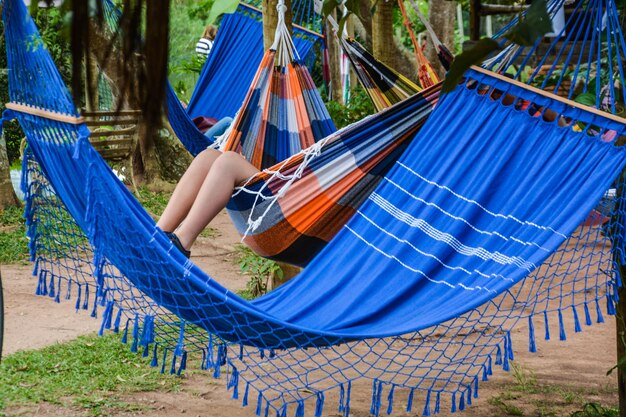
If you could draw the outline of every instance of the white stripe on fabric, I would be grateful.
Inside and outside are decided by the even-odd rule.
[[[435,228],[423,219],[418,219],[396,207],[391,203],[376,193],[372,193],[370,200],[398,220],[412,227],[417,228],[433,239],[447,244],[461,254],[467,256],[476,256],[484,260],[490,260],[505,265],[510,265],[512,264],[529,271],[535,268],[534,264],[516,256],[508,256],[499,252],[492,252],[484,248],[467,246],[460,242],[456,237]]]
[[[564,238],[568,238],[565,234],[546,226],[539,225],[535,223],[521,220],[511,215],[496,213],[489,210],[476,201],[463,196],[455,192],[448,187],[429,180],[418,173],[409,167],[398,161],[397,164],[418,178],[427,183],[450,193],[460,199],[476,206],[483,210],[486,213],[494,217],[512,220],[516,222],[543,230],[552,232]]]

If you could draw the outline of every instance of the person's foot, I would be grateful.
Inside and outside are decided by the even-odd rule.
[[[186,258],[190,258],[191,253],[190,251],[185,249],[176,234],[172,232],[165,232],[166,236],[169,238],[172,243]]]

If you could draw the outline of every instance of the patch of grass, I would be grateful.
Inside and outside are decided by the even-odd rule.
[[[596,403],[586,403],[581,410],[573,412],[570,416],[573,417],[619,417],[619,410],[616,408],[608,408]]]
[[[150,213],[152,213],[156,215],[160,215],[162,213],[171,197],[171,193],[167,192],[154,192],[144,187],[139,187],[137,191],[139,192],[138,200],[143,207]]]
[[[508,398],[503,398],[501,393],[501,395],[488,399],[488,403],[500,409],[504,414],[502,415],[517,416],[523,416],[524,414],[522,410],[516,406],[505,401],[510,399]]]
[[[537,386],[536,376],[532,371],[526,370],[521,366],[512,361],[511,365],[511,369],[516,383],[516,390],[519,390],[523,392],[536,392]]]
[[[18,352],[4,358],[0,368],[0,412],[8,407],[17,406],[26,406],[46,402],[65,407],[78,406],[89,409],[92,416],[111,415],[110,409],[135,410],[137,406],[117,400],[116,396],[126,393],[176,389],[182,382],[180,378],[168,375],[161,375],[157,369],[150,368],[148,359],[130,351],[129,346],[121,344],[119,335],[108,335],[103,337],[91,336],[84,336],[68,343],[53,345],[40,350]]]
[[[267,292],[269,280],[275,276],[282,279],[283,272],[279,265],[268,259],[263,258],[256,254],[250,249],[243,245],[236,245],[236,261],[239,266],[242,273],[250,277],[246,285],[246,289],[238,292],[240,296],[246,299],[253,299]]]
[[[11,207],[0,212],[0,264],[19,263],[28,261],[29,256],[28,247],[28,240],[26,236],[26,228],[23,216],[23,208]]]

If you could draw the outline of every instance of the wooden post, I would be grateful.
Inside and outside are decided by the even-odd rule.
[[[481,7],[481,0],[470,0],[470,41],[476,41],[480,39],[480,23],[481,15],[480,11]]]

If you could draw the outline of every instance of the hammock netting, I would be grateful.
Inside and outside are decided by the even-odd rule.
[[[479,382],[487,380],[497,366],[508,370],[514,355],[511,332],[515,325],[528,326],[529,350],[536,350],[536,334],[561,339],[614,313],[616,262],[622,263],[624,211],[622,172],[626,158],[624,149],[614,144],[626,128],[621,119],[592,112],[551,95],[478,69],[469,70],[462,85],[440,99],[436,86],[342,130],[255,177],[235,193],[279,207],[300,176],[334,195],[321,173],[327,171],[349,191],[366,176],[378,177],[359,191],[336,235],[309,261],[300,275],[272,292],[251,302],[245,301],[184,258],[93,149],[69,95],[21,1],[4,0],[4,8],[11,102],[31,107],[11,106],[2,119],[17,118],[27,136],[28,148],[23,161],[23,187],[26,197],[25,215],[35,275],[39,277],[38,293],[57,299],[74,298],[72,305],[102,319],[101,332],[111,329],[164,372],[181,372],[192,359],[217,377],[223,373],[233,395],[261,415],[302,416],[306,410],[317,417],[337,406],[340,413],[349,415],[351,393],[365,382],[371,390],[371,414],[390,412],[400,396],[406,409],[424,415],[465,409],[478,395]],[[557,112],[560,120],[551,122],[521,109],[520,100]],[[364,141],[372,135],[399,144],[378,156],[371,148],[388,146]],[[571,330],[562,325],[564,314],[571,314],[576,325]],[[330,392],[339,392],[339,404],[324,404]],[[252,221],[251,232],[262,227],[265,214]],[[606,192],[611,186],[617,188],[616,198]]]

